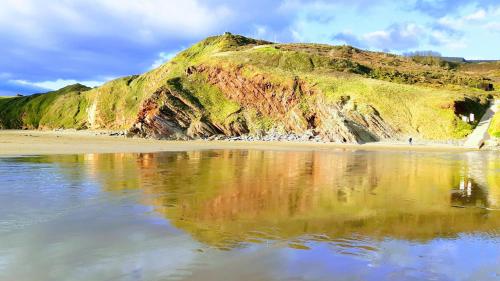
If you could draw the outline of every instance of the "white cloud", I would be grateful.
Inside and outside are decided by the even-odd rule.
[[[150,68],[153,69],[160,67],[163,64],[175,57],[178,53],[178,51],[174,52],[161,52],[159,53],[157,58],[153,63]]]
[[[458,17],[446,16],[438,19],[437,22],[439,25],[444,26],[451,29],[457,30],[462,28],[466,25],[468,25],[475,22],[482,21],[489,17],[491,13],[486,12],[484,9],[480,9],[468,15]]]
[[[279,9],[283,11],[288,11],[305,10],[303,9],[312,10],[316,10],[320,11],[331,10],[339,5],[333,1],[330,2],[326,1],[320,1],[288,0],[283,0],[280,5]]]
[[[368,48],[376,50],[403,51],[420,48],[421,46],[425,46],[446,48],[449,50],[454,50],[463,49],[467,47],[466,39],[461,36],[461,33],[454,32],[450,32],[446,29],[433,28],[425,25],[421,25],[414,23],[407,23],[405,24],[395,24],[388,27],[387,29],[374,31],[357,36],[350,32],[340,32],[331,38],[339,42],[343,42],[364,48]]]
[[[139,1],[131,0],[92,0],[82,1],[72,0],[52,2],[33,0],[3,0],[0,12],[0,34],[4,33],[21,35],[32,40],[40,46],[49,48],[56,46],[58,42],[56,33],[67,32],[74,34],[110,35],[114,37],[123,37],[147,43],[167,35],[182,38],[191,38],[205,34],[229,21],[232,17],[232,11],[225,5],[208,5],[199,0],[143,0]]]
[[[467,21],[472,21],[485,19],[487,16],[487,14],[485,10],[483,9],[481,9],[471,14],[464,16],[463,19]]]
[[[491,14],[494,16],[500,16],[500,5],[492,8],[491,9]]]
[[[305,37],[302,34],[304,33],[299,32],[297,29],[293,28],[291,29],[290,30],[290,31],[294,40],[295,41],[299,42],[303,42],[305,41]]]
[[[343,8],[348,7],[366,11],[368,9],[382,5],[385,2],[389,2],[391,1],[380,0],[376,1],[370,0],[338,0],[334,1],[330,0],[282,0],[278,9],[281,11],[302,11],[306,10],[310,12],[313,11],[324,13],[334,12],[333,11],[339,8]]]
[[[256,25],[254,34],[256,38],[263,38],[268,35],[268,30],[266,26],[260,25]]]
[[[419,46],[421,37],[424,32],[422,28],[418,25],[413,23],[406,24],[398,25],[393,25],[385,30],[381,30],[368,33],[361,36],[360,41],[365,42],[369,46],[379,49],[402,50]]]
[[[433,30],[430,34],[430,42],[434,45],[444,46],[445,47],[450,49],[451,50],[463,49],[467,47],[467,45],[465,42],[464,38],[456,38],[445,32],[436,30]]]
[[[437,20],[437,23],[442,26],[455,30],[460,28],[463,27],[464,22],[463,19],[459,18],[455,18],[447,16],[446,16]]]
[[[10,80],[10,82],[16,83],[22,85],[33,86],[50,90],[57,90],[66,86],[79,83],[89,87],[94,87],[102,85],[105,81],[82,81],[72,80],[59,79],[52,81],[48,81],[34,82],[23,80]]]
[[[364,40],[366,40],[370,42],[375,42],[375,43],[379,41],[389,40],[390,38],[390,32],[383,30],[379,30],[381,31],[376,31],[368,33],[362,36]]]
[[[499,32],[500,32],[500,22],[490,22],[486,24],[483,27],[490,31]]]
[[[287,36],[284,34],[290,31],[288,30],[284,31],[278,31],[274,30],[268,26],[264,25],[255,24],[254,26],[253,24],[253,31],[252,31],[247,35],[250,37],[273,42],[283,42],[279,39]],[[286,35],[290,36],[289,32],[288,34]]]
[[[185,0],[181,1],[173,0],[148,0],[134,1],[112,0],[92,0],[97,7],[104,10],[109,17],[116,19],[121,23],[128,22],[133,23],[128,28],[135,27],[141,34],[152,35],[149,33],[158,32],[177,33],[194,36],[205,33],[226,20],[231,16],[231,12],[229,8],[225,6],[208,6],[197,0]]]

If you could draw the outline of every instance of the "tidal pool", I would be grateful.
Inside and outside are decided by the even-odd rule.
[[[10,281],[77,280],[381,280],[442,280],[499,281],[500,275],[500,154],[493,152],[438,153],[407,151],[402,152],[341,150],[295,152],[250,150],[219,150],[136,154],[98,154],[0,158],[0,280]]]

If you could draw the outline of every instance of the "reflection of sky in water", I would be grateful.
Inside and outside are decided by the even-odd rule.
[[[499,217],[497,211],[485,211],[483,205],[498,194],[498,186],[492,186],[492,171],[498,171],[498,158],[471,156],[465,157],[445,154],[437,158],[426,159],[423,165],[450,167],[449,181],[429,182],[426,186],[450,185],[444,193],[430,186],[425,193],[408,194],[393,192],[391,188],[403,188],[400,182],[389,188],[385,170],[373,171],[371,165],[392,168],[392,172],[413,174],[404,170],[414,166],[415,155],[405,156],[391,154],[389,158],[399,164],[382,163],[358,151],[352,158],[326,158],[317,163],[317,159],[305,161],[299,152],[276,161],[283,155],[265,154],[263,160],[251,154],[227,159],[217,153],[189,155],[98,157],[90,161],[68,156],[0,160],[0,280],[10,280],[295,280],[498,280],[500,273],[500,238],[498,234]],[[419,229],[404,231],[392,237],[390,229],[376,233],[405,210],[391,209],[396,200],[408,200],[403,205],[418,216],[428,217],[427,208],[418,207],[440,203],[435,197],[445,194],[449,201],[431,211],[466,224],[451,235],[441,236],[442,230],[438,225],[423,224],[423,237]],[[313,226],[333,223],[324,217],[326,213],[351,212],[362,207],[361,202],[377,210],[371,217],[380,221],[372,226],[369,221],[354,219],[344,232],[331,231],[330,237],[321,231],[331,229]],[[472,179],[474,186],[469,197],[480,203],[478,209],[460,196],[460,181]],[[226,236],[237,241],[232,246],[218,249],[204,240],[219,242]],[[228,169],[235,164],[240,175],[220,174],[211,168],[220,166]],[[280,190],[274,176],[284,174],[292,179]],[[262,166],[269,175],[253,185],[245,181],[263,173]],[[266,221],[280,223],[265,235],[252,239],[258,232],[270,228]],[[342,175],[338,178],[323,167],[341,169]],[[399,224],[414,226],[409,219],[405,214]],[[332,159],[347,162],[341,166],[329,166]],[[354,181],[344,181],[346,176],[361,176]],[[209,171],[185,172],[200,167]],[[292,205],[283,207],[283,202],[296,202]],[[458,202],[467,208],[453,208]],[[214,174],[219,183],[212,187]],[[257,165],[246,163],[253,157]],[[309,226],[308,230],[296,230],[302,226]],[[338,202],[338,191],[344,195]],[[205,214],[220,209],[221,213]],[[187,186],[171,186],[175,182]],[[257,185],[270,185],[269,189]],[[249,201],[247,206],[237,205]],[[365,231],[361,235],[353,230]],[[211,188],[218,188],[214,195]],[[331,197],[338,203],[331,204]],[[238,196],[243,201],[234,201]],[[159,184],[167,187],[158,189]]]

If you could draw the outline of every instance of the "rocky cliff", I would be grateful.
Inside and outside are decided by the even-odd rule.
[[[474,125],[462,121],[461,116],[472,113],[481,115],[492,92],[486,92],[480,87],[487,77],[480,73],[462,72],[458,66],[446,62],[425,61],[388,54],[369,52],[350,47],[313,44],[279,44],[228,34],[208,38],[182,52],[171,61],[145,74],[121,78],[94,89],[75,87],[42,95],[0,100],[0,125],[4,128],[24,128],[39,129],[62,128],[127,130],[129,136],[174,139],[218,138],[244,136],[256,139],[309,139],[338,142],[357,143],[399,138],[409,135],[426,139],[449,139],[462,138],[471,132]]]
[[[275,118],[269,130],[275,130],[279,128],[279,133],[285,135],[290,134],[305,135],[310,138],[319,137],[323,140],[337,142],[348,142],[353,143],[375,141],[395,136],[397,132],[380,115],[374,107],[365,104],[363,110],[359,109],[357,103],[346,98],[334,103],[327,103],[319,92],[298,77],[284,83],[276,83],[268,79],[263,75],[257,75],[247,79],[243,74],[241,68],[229,69],[201,65],[197,67],[188,67],[187,73],[188,80],[191,75],[204,75],[208,84],[220,90],[227,99],[240,105],[221,122],[212,120],[199,102],[188,98],[189,94],[170,86],[162,87],[142,104],[137,120],[130,130],[129,134],[149,137],[171,139],[189,139],[216,135],[237,136],[250,133],[254,135],[261,136],[269,133],[259,128],[252,128],[250,124],[258,117],[271,117]]]

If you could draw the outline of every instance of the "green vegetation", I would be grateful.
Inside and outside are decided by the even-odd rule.
[[[364,51],[348,46],[332,46],[317,44],[270,44],[261,46],[252,46],[244,49],[240,47],[238,52],[227,52],[216,56],[222,58],[232,58],[232,62],[247,64],[274,69],[278,68],[282,70],[293,71],[322,72],[341,72],[358,74],[368,78],[406,84],[416,84],[442,88],[454,85],[464,87],[479,87],[483,81],[483,77],[474,74],[457,71],[458,64],[445,61],[435,57],[417,56],[409,58],[390,54]]]
[[[367,79],[365,75],[353,75],[358,74],[369,74],[369,68],[346,60],[340,60],[320,56],[316,53],[311,54],[285,50],[291,48],[298,49],[299,44],[291,46],[281,47],[277,45],[268,45],[250,48],[243,51],[230,53],[218,59],[229,61],[234,65],[242,61],[246,62],[244,74],[249,78],[258,75],[264,75],[275,83],[284,83],[291,81],[298,76],[305,80],[309,85],[313,85],[322,92],[327,103],[334,104],[339,102],[346,97],[358,105],[370,105],[377,109],[383,118],[400,131],[410,134],[419,134],[429,139],[463,138],[473,130],[473,126],[464,122],[454,114],[454,102],[469,101],[470,106],[469,111],[480,117],[484,112],[487,102],[486,94],[476,89],[459,87],[453,90],[442,87],[407,85],[400,81],[392,83],[375,79]],[[300,45],[304,48],[328,49],[336,52],[349,53],[360,52],[356,49],[345,47],[334,47],[319,45]],[[304,110],[307,103],[302,103]]]
[[[413,61],[423,65],[434,66],[442,67],[448,69],[456,69],[459,65],[458,63],[454,62],[446,61],[437,56],[421,55],[417,55],[411,57]]]
[[[144,85],[144,78],[137,76],[130,76],[114,80],[98,88],[93,89],[86,93],[86,95],[91,102],[90,106],[95,108],[95,117],[91,125],[94,126],[99,123],[99,127],[124,129],[132,124],[138,111],[141,102],[145,96]]]
[[[464,138],[474,127],[460,120],[460,109],[481,116],[487,103],[488,95],[498,95],[498,92],[486,92],[478,88],[483,83],[500,75],[500,69],[497,64],[467,67],[460,63],[447,62],[434,57],[419,56],[405,57],[382,53],[365,51],[348,46],[332,46],[320,44],[280,44],[229,34],[207,38],[182,52],[169,62],[144,74],[120,78],[93,89],[80,85],[69,86],[57,91],[23,97],[0,98],[0,127],[40,129],[51,128],[88,128],[127,129],[133,125],[143,102],[152,96],[158,89],[165,87],[174,90],[200,109],[200,117],[225,126],[244,117],[250,132],[257,133],[285,126],[284,116],[276,113],[265,113],[258,109],[269,103],[269,98],[258,100],[259,95],[234,90],[242,83],[255,83],[247,89],[259,89],[263,85],[274,91],[293,91],[294,95],[276,105],[289,109],[286,103],[297,102],[299,110],[305,117],[319,105],[332,105],[348,103],[353,109],[365,114],[378,114],[400,134],[418,135],[428,139]],[[235,74],[212,81],[219,71]],[[303,82],[302,88],[295,93],[297,80]],[[284,93],[268,92],[272,98]]]
[[[497,111],[493,119],[488,132],[489,132],[490,136],[497,137],[495,138],[500,138],[500,111]]]
[[[224,94],[217,87],[210,85],[202,74],[190,75],[189,79],[185,78],[181,79],[182,78],[173,79],[169,81],[169,85],[173,86],[176,90],[182,90],[188,94],[188,98],[194,100],[202,106],[206,110],[207,116],[211,120],[217,123],[224,124],[230,115],[240,110],[241,106],[237,103],[226,98]]]
[[[85,128],[85,113],[81,110],[86,108],[85,100],[82,97],[81,92],[89,89],[88,87],[78,84],[69,86],[65,87],[57,91],[50,92],[45,94],[36,94],[31,96],[15,97],[0,100],[0,127],[9,128],[27,128],[31,129],[42,128]]]
[[[459,70],[464,73],[474,75],[480,75],[487,78],[483,83],[487,82],[493,84],[494,88],[498,90],[500,87],[500,61],[496,61],[492,62],[488,62],[468,63],[460,65]]]
[[[430,139],[442,139],[446,136],[454,138],[463,138],[472,131],[472,127],[458,118],[451,109],[452,101],[465,99],[465,95],[450,91],[397,84],[360,78],[346,78],[340,79],[332,77],[311,77],[311,80],[318,84],[330,102],[338,102],[345,96],[359,104],[365,104],[370,105],[377,109],[383,118],[395,127],[405,132],[421,134]]]

